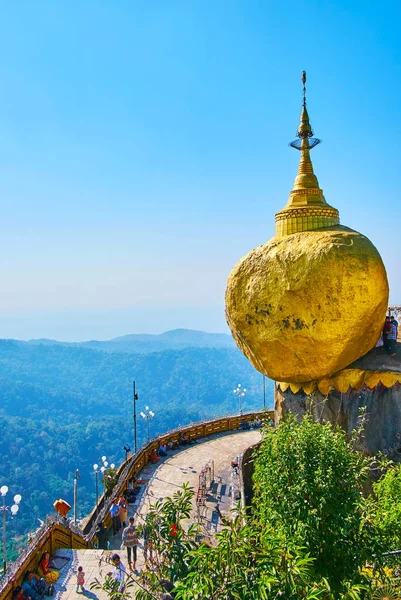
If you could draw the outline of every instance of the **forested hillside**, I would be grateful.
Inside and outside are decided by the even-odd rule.
[[[18,516],[10,525],[10,531],[21,534],[36,528],[39,518],[44,519],[57,498],[62,497],[72,504],[73,480],[75,469],[79,468],[79,514],[84,515],[92,508],[95,498],[95,485],[92,465],[104,455],[117,464],[124,459],[123,444],[133,445],[133,418],[132,383],[135,378],[139,397],[137,405],[138,414],[147,404],[156,414],[150,425],[152,435],[176,426],[207,417],[236,412],[239,406],[232,390],[240,382],[249,390],[243,402],[244,410],[263,407],[262,375],[255,371],[237,348],[188,348],[147,354],[109,353],[72,345],[39,345],[0,339],[0,425],[1,429],[0,448],[3,464],[0,475],[0,485],[9,485],[10,494],[21,493],[23,498]],[[145,421],[138,417],[138,439],[140,445],[146,439]],[[272,383],[267,380],[267,405],[272,405]]]

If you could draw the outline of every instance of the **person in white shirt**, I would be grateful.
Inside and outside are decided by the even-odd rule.
[[[112,575],[113,579],[119,583],[118,591],[123,593],[125,586],[126,569],[121,561],[119,554],[113,554],[112,561],[115,567],[113,571],[112,570]]]

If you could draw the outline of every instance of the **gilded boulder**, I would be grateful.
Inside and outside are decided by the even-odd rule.
[[[370,350],[378,340],[382,329],[388,302],[388,283],[385,269],[378,251],[365,236],[348,228],[338,225],[329,228],[306,231],[273,239],[252,251],[237,263],[229,276],[226,294],[226,311],[227,321],[237,344],[256,369],[275,380],[289,382],[307,382],[331,375],[347,366]]]

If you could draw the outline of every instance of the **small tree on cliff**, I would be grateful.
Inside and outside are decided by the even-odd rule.
[[[256,515],[262,523],[273,525],[291,541],[305,547],[314,559],[314,568],[318,576],[326,578],[334,588],[344,581],[357,581],[361,567],[375,555],[380,555],[381,551],[373,525],[367,517],[367,502],[361,494],[361,487],[368,477],[371,461],[358,452],[354,451],[341,430],[333,430],[332,425],[315,423],[308,415],[299,424],[293,415],[288,415],[275,430],[267,428],[255,463],[254,484],[254,503]]]
[[[372,486],[377,500],[371,505],[372,518],[375,522],[377,528],[383,539],[388,551],[401,549],[401,465],[399,464],[387,470],[381,479]]]

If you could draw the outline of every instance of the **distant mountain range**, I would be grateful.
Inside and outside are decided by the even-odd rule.
[[[192,347],[201,348],[234,348],[235,344],[231,336],[221,333],[209,333],[201,331],[185,329],[175,329],[158,335],[148,334],[130,334],[114,338],[110,340],[93,340],[82,342],[66,342],[49,339],[32,339],[25,343],[33,345],[39,345],[50,346],[54,345],[75,346],[108,352],[127,353],[137,353],[144,354],[166,350],[178,350]]]

